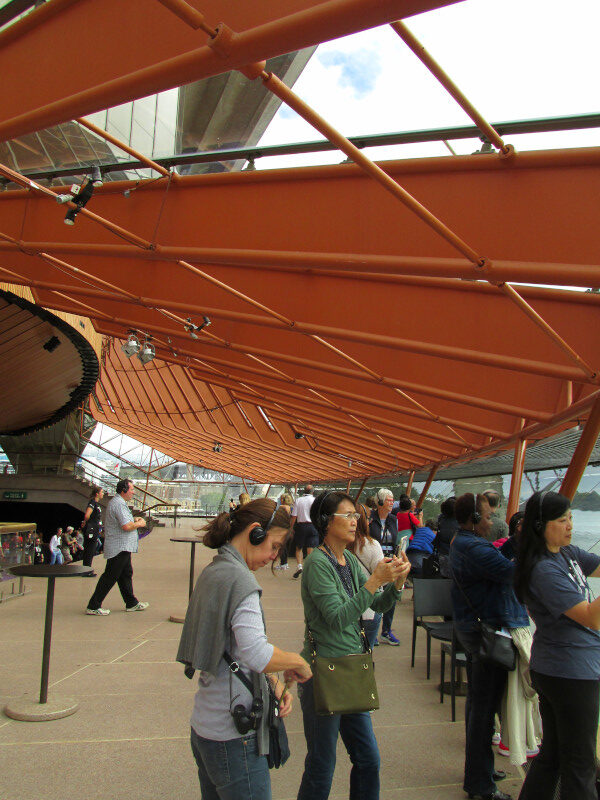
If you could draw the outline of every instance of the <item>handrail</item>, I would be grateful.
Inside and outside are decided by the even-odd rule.
[[[156,164],[165,168],[226,161],[244,160],[252,162],[260,158],[331,151],[339,149],[327,140],[321,140],[278,145],[219,149],[152,159]],[[348,137],[350,142],[360,149],[385,146],[451,140],[483,138],[476,125],[461,126]],[[600,113],[508,121],[491,123],[494,129],[503,136],[523,134],[587,129],[600,127]],[[50,179],[78,175],[89,171],[89,164],[76,167],[49,170],[23,171],[23,175],[35,179]],[[143,162],[134,160],[101,164],[102,174],[148,168]]]

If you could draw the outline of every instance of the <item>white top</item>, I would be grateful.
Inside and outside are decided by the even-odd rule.
[[[232,674],[225,660],[221,659],[216,677],[212,677],[206,673],[200,673],[198,689],[194,699],[194,706],[191,718],[191,726],[200,737],[216,741],[225,741],[242,736],[235,727],[230,711],[236,704],[241,704],[249,711],[252,700],[250,693],[238,678]],[[250,678],[249,671],[262,672],[272,657],[274,648],[267,640],[261,611],[259,594],[257,590],[251,593],[238,607],[232,616],[232,627],[233,637],[228,651],[234,661],[238,662],[246,676]]]
[[[122,530],[122,526],[133,521],[133,516],[123,497],[117,494],[110,501],[106,509],[104,531],[104,559],[112,558],[124,551],[137,552],[139,538],[137,529],[127,532]]]
[[[49,544],[49,548],[51,552],[56,553],[60,552],[60,550],[58,538],[56,534],[51,537]]]
[[[297,522],[304,523],[311,522],[310,515],[310,509],[315,499],[313,494],[309,494],[298,497],[294,504],[290,515],[297,518]]]
[[[366,539],[362,548],[355,554],[359,562],[360,567],[364,575],[368,579],[380,561],[383,560],[384,556],[380,543],[373,539],[370,540]],[[363,621],[373,619],[376,613],[369,607],[362,615]]]

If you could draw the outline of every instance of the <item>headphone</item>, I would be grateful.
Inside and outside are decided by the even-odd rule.
[[[533,521],[533,526],[534,530],[538,533],[542,533],[544,527],[543,512],[543,501],[548,491],[541,491],[539,497],[538,518]]]
[[[473,505],[472,520],[473,524],[476,525],[480,522],[482,518],[481,514],[477,509],[477,494],[473,494],[474,501]]]
[[[278,509],[277,504],[268,522],[264,528],[260,525],[255,527],[250,531],[249,538],[250,544],[256,546],[261,544],[266,538],[268,530],[272,523]]]
[[[325,535],[330,518],[330,515],[325,514],[320,511],[318,520],[320,529],[319,534],[322,530],[323,536]],[[320,509],[322,509],[324,504],[327,497],[336,493],[335,491],[327,491],[321,500]]]
[[[383,498],[385,499],[381,500],[379,495],[382,490],[383,489],[379,489],[377,493],[377,502],[378,506],[383,507],[385,504],[387,498]]]

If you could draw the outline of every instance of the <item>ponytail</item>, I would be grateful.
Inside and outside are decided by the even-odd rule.
[[[276,505],[275,501],[265,498],[258,498],[230,512],[223,512],[209,522],[205,529],[203,544],[212,549],[217,549],[225,544],[252,524],[258,522],[264,528],[276,527],[286,529],[290,528],[290,516],[286,508],[278,507],[275,513]]]

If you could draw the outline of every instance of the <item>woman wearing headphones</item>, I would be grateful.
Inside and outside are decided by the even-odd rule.
[[[401,559],[393,557],[379,562],[368,579],[363,575],[358,559],[345,548],[354,542],[358,517],[354,502],[347,494],[333,491],[319,494],[311,506],[310,517],[319,534],[319,547],[314,549],[304,562],[301,592],[307,628],[302,654],[307,660],[311,654],[310,632],[318,655],[332,658],[364,652],[359,619],[368,608],[382,613],[396,602],[410,566],[405,556]],[[326,800],[330,792],[336,761],[336,742],[340,734],[353,765],[350,780],[350,800],[377,800],[379,796],[379,752],[373,730],[371,716],[368,712],[316,715],[312,679],[298,687],[302,710],[307,749],[304,772],[297,800]],[[383,592],[377,593],[378,588],[389,583]]]
[[[265,674],[282,671],[285,683],[306,680],[312,676],[309,666],[299,654],[283,651],[268,642],[260,599],[262,591],[254,575],[255,571],[275,560],[289,533],[289,513],[267,498],[260,498],[218,516],[208,524],[202,543],[219,552],[198,578],[188,609],[176,660],[185,664],[188,678],[198,669],[200,674],[191,720],[191,746],[197,765],[203,800],[238,800],[242,797],[254,800],[270,800],[272,792],[266,755],[269,751],[268,720],[268,689]],[[277,678],[269,675],[268,679],[280,701],[280,716],[285,717],[291,711],[291,695]]]
[[[518,602],[513,589],[514,564],[502,555],[487,538],[492,525],[492,511],[485,495],[467,493],[456,499],[455,516],[460,527],[451,543],[449,561],[450,572],[453,580],[452,595],[456,633],[466,652],[468,684],[465,716],[466,728],[465,763],[463,788],[470,798],[482,800],[511,800],[509,795],[497,789],[496,782],[506,777],[505,772],[494,770],[494,755],[491,744],[495,715],[499,710],[507,679],[507,670],[480,657],[481,637],[478,619],[497,629],[525,628],[530,624],[525,608]]]
[[[533,494],[527,503],[518,545],[515,585],[518,596],[525,602],[536,625],[530,664],[532,682],[538,693],[543,727],[543,739],[539,754],[532,762],[520,795],[520,800],[554,797],[557,781],[561,781],[560,800],[597,800],[595,756],[599,709],[600,649],[600,598],[592,600],[587,577],[600,577],[600,557],[571,545],[572,520],[569,499],[553,491]]]

